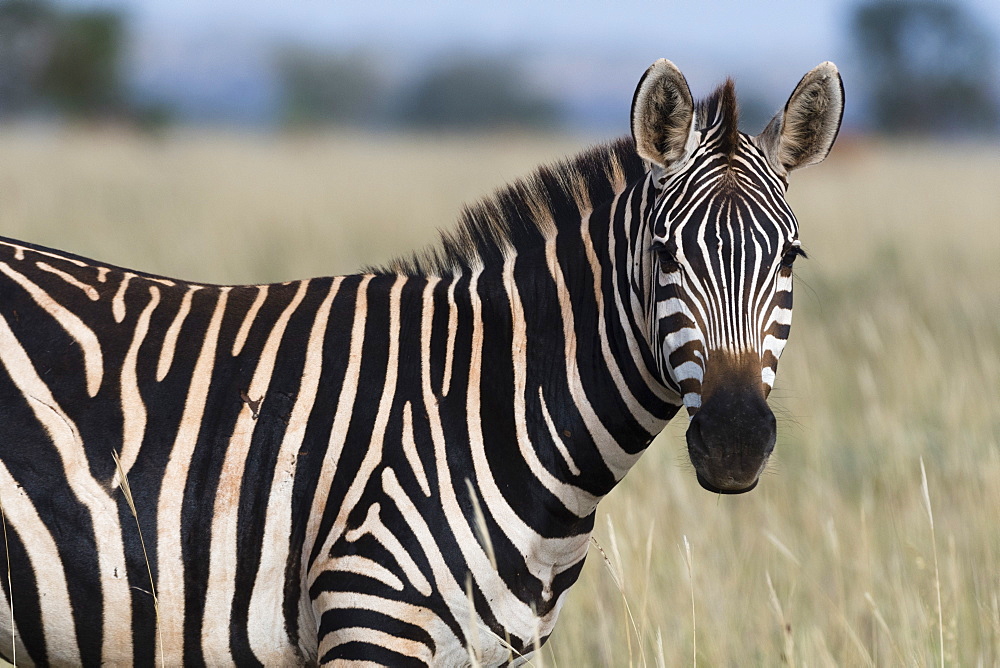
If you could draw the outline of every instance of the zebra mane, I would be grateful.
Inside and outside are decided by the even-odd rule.
[[[582,214],[610,199],[628,183],[643,176],[645,168],[630,137],[624,137],[594,147],[564,161],[538,168],[533,174],[500,188],[492,195],[464,208],[456,228],[441,231],[438,244],[409,256],[394,259],[386,265],[368,269],[371,273],[417,276],[449,276],[475,267],[501,264],[511,252],[530,245],[537,247],[544,243],[544,238],[553,232],[558,221],[571,221],[578,226]]]
[[[696,111],[697,117],[697,128],[702,129],[709,129],[719,127],[718,136],[718,149],[731,161],[739,144],[739,115],[734,82],[730,77],[712,93],[712,94],[698,103]]]
[[[642,176],[646,169],[630,136],[595,146],[569,159],[539,168],[532,174],[500,188],[492,195],[464,208],[455,227],[441,231],[439,243],[409,256],[398,257],[383,266],[369,267],[364,271],[379,274],[401,274],[411,276],[449,276],[475,267],[501,264],[509,253],[525,246],[542,244],[544,237],[553,232],[557,221],[579,222],[581,214],[610,199],[628,183]],[[738,113],[734,82],[729,78],[709,96],[698,103],[696,110],[698,129],[721,128],[717,138],[719,149],[731,160],[739,144]]]

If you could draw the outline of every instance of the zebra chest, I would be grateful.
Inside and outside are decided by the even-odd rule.
[[[364,647],[376,657],[380,651],[411,656],[432,665],[470,665],[470,651],[480,665],[517,664],[521,656],[552,631],[566,589],[576,577],[558,577],[579,564],[587,552],[588,533],[562,538],[546,538],[518,514],[501,491],[481,483],[478,489],[463,479],[428,474],[426,488],[414,478],[411,464],[403,460],[388,464],[381,462],[366,480],[347,492],[341,501],[340,526],[335,523],[319,560],[310,567],[312,606],[319,631],[317,658],[347,658],[355,648]]]

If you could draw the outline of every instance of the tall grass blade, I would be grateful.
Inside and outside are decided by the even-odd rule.
[[[10,593],[10,601],[9,601],[11,620],[12,648],[12,665],[17,666],[16,649],[16,638],[14,618],[14,608],[13,593],[11,579],[11,573],[9,549],[6,527],[6,518],[3,506],[2,497],[0,497],[0,522],[2,522],[7,570],[8,590]]]
[[[494,570],[498,570],[498,566],[484,514],[480,505],[478,495],[470,480],[467,477],[465,480],[473,507],[474,514],[476,522],[475,528],[476,528],[480,543],[487,555]]]
[[[928,516],[931,531],[932,549],[934,564],[936,598],[938,619],[940,667],[944,668],[945,658],[943,616],[938,555],[936,545],[936,538],[933,514],[925,468],[922,456],[919,458],[921,471],[921,481],[924,505]]]
[[[591,542],[599,552],[606,567],[611,574],[612,579],[619,591],[634,635],[639,646],[641,664],[646,666],[646,662],[642,646],[640,634],[627,599],[619,573],[609,558],[606,552],[600,544],[596,537],[592,535]],[[628,644],[629,656],[629,666],[633,661],[631,640]]]
[[[783,641],[782,661],[792,668],[795,666],[795,655],[794,639],[790,622],[788,622],[777,594],[772,582],[769,572],[766,571],[765,574],[771,605],[781,629]]]
[[[473,666],[480,666],[478,654],[479,645],[478,638],[478,633],[484,632],[503,646],[510,654],[522,659],[529,665],[534,665],[510,643],[509,637],[502,638],[491,629],[479,623],[475,610],[475,603],[472,591],[472,580],[471,575],[467,578],[466,587],[466,592],[469,603],[469,639],[468,652]],[[480,543],[488,557],[494,570],[498,570],[498,565],[488,530],[486,521],[479,502],[477,493],[470,480],[466,478],[466,482],[472,504],[476,522],[475,527]],[[537,626],[533,640],[536,652],[540,649],[540,639],[537,634]],[[472,634],[474,628],[477,633],[477,637],[473,641]]]
[[[685,549],[685,560],[687,568],[689,580],[691,597],[692,633],[692,666],[697,667],[697,621],[695,603],[695,585],[693,577],[693,565],[690,544],[686,535],[682,535]]]
[[[895,655],[897,659],[898,665],[905,665],[906,661],[899,649],[894,637],[892,631],[881,612],[873,597],[870,592],[865,592],[864,597],[869,604],[876,621],[888,639]]]
[[[150,582],[150,592],[153,600],[160,650],[160,660],[161,668],[164,664],[164,657],[165,647],[163,643],[158,600],[155,589],[155,584],[137,513],[133,497],[126,473],[121,463],[117,452],[112,449],[112,456],[115,462],[120,487],[131,512],[135,520]]]
[[[469,658],[469,664],[470,668],[480,668],[481,664],[479,658],[479,632],[480,628],[475,610],[474,598],[472,588],[472,577],[470,572],[466,579],[466,594],[469,604],[469,615],[467,637],[467,650]]]

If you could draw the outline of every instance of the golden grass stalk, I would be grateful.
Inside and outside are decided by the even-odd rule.
[[[498,570],[497,562],[485,518],[478,499],[478,495],[470,480],[467,478],[465,480],[473,506],[474,515],[476,520],[475,526],[481,545],[486,552],[492,566],[494,570]]]
[[[479,623],[476,614],[472,586],[473,588],[471,573],[466,578],[466,593],[469,604],[469,630],[467,634],[467,651],[470,663],[470,668],[481,668],[481,662],[479,656],[480,634],[484,633],[500,644],[509,652],[508,661],[515,655],[526,662],[530,666],[534,666],[531,660],[523,655],[506,639],[501,637],[488,627]]]
[[[117,470],[120,487],[132,514],[135,519],[150,582],[151,590],[156,618],[157,632],[161,649],[160,656],[160,662],[163,667],[163,651],[164,647],[162,637],[158,599],[155,590],[155,585],[140,525],[134,500],[126,474],[116,451],[112,449],[112,454]]]
[[[481,664],[479,660],[479,643],[478,634],[479,626],[475,609],[473,590],[472,577],[470,572],[466,579],[466,593],[469,604],[469,619],[467,637],[467,652],[469,656],[470,668],[480,668]],[[476,631],[475,637],[472,633]]]
[[[688,573],[690,587],[691,599],[692,629],[692,666],[697,667],[697,623],[695,603],[695,595],[693,573],[693,565],[690,544],[686,535],[683,535],[683,539],[685,551],[685,561]]]
[[[8,590],[10,593],[10,599],[9,603],[11,616],[12,652],[12,665],[17,666],[16,651],[16,639],[14,619],[13,598],[13,593],[11,581],[11,573],[9,547],[7,536],[5,513],[3,506],[2,497],[0,497],[0,521],[3,527],[3,532],[7,570]]]
[[[603,561],[611,575],[612,579],[620,593],[631,627],[633,633],[639,646],[641,664],[646,666],[646,662],[639,632],[625,593],[622,580],[620,575],[596,537],[592,535],[591,541],[601,555]],[[629,636],[628,648],[629,658],[629,665],[633,664],[632,648],[631,637]],[[609,520],[609,528],[611,527],[610,518]],[[619,554],[619,563],[621,563]]]
[[[540,652],[538,655],[539,661],[536,663],[518,651],[507,639],[503,638],[487,627],[481,626],[480,628],[486,632],[490,636],[504,647],[512,656],[515,655],[524,661],[526,665],[540,668],[544,665]],[[540,644],[536,633],[535,640],[535,651],[538,652]]]
[[[864,598],[869,604],[876,621],[888,639],[899,664],[905,666],[906,662],[893,636],[893,633],[881,612],[876,602],[870,592],[864,592]]]
[[[466,483],[473,506],[474,515],[476,522],[475,527],[478,538],[494,570],[499,570],[493,546],[490,537],[486,521],[479,502],[478,495],[470,480],[466,478]],[[467,597],[469,601],[470,621],[470,632],[473,627],[486,633],[491,636],[511,653],[526,661],[528,665],[535,665],[510,644],[509,637],[502,638],[490,629],[480,624],[476,618],[475,611],[475,604],[472,592],[472,580],[470,575],[467,579]],[[470,659],[474,665],[479,665],[478,658],[474,653],[475,645],[469,644]],[[540,641],[536,627],[533,639],[536,653],[540,650]]]
[[[934,566],[937,611],[938,617],[940,662],[941,668],[944,668],[945,660],[943,616],[938,557],[936,545],[936,538],[933,515],[924,463],[922,456],[919,458],[921,471],[921,485],[924,503],[930,525]]]
[[[795,651],[794,642],[791,625],[788,621],[784,613],[783,609],[772,582],[769,572],[766,571],[765,574],[771,605],[781,629],[783,640],[783,652],[782,654],[783,662],[794,668],[795,664],[795,659],[794,655]]]
[[[801,568],[801,562],[795,555],[779,538],[769,531],[765,531],[764,534],[767,539],[784,556],[796,566]]]
[[[534,650],[533,651],[533,657],[537,658],[537,664],[522,656],[528,664],[533,666],[536,665],[540,668],[544,668],[545,663],[543,654],[541,652],[541,641],[539,625],[537,622],[534,627],[532,641]],[[532,605],[533,611],[537,614],[537,612]]]

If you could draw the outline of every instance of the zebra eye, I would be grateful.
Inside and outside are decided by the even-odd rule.
[[[674,244],[670,242],[666,244],[659,242],[653,244],[652,250],[657,254],[661,270],[668,273],[676,270],[680,267],[676,259],[674,249]]]
[[[800,257],[808,258],[806,252],[799,246],[791,246],[785,251],[780,265],[787,268],[791,268],[796,258],[802,256]]]

